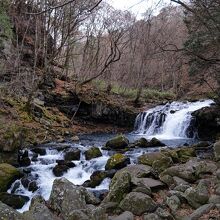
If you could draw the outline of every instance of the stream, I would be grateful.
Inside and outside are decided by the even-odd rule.
[[[57,165],[56,160],[64,160],[64,151],[59,149],[70,148],[76,148],[81,151],[80,160],[73,161],[76,166],[68,170],[63,176],[64,177],[76,185],[82,185],[85,181],[89,180],[92,173],[98,170],[105,170],[106,163],[110,156],[114,154],[114,151],[103,150],[102,148],[108,140],[115,136],[115,134],[95,134],[91,135],[84,135],[80,136],[80,142],[76,143],[69,142],[63,143],[50,143],[43,146],[46,150],[46,155],[38,156],[36,161],[32,161],[30,166],[20,169],[24,169],[30,179],[36,181],[38,189],[34,192],[29,191],[21,183],[21,179],[14,182],[8,192],[20,195],[24,195],[29,197],[30,201],[24,205],[22,209],[18,210],[19,212],[23,212],[29,209],[31,199],[36,195],[42,195],[46,201],[48,200],[52,189],[53,181],[59,177],[55,177],[52,170]],[[174,102],[159,106],[141,113],[138,115],[135,123],[133,132],[125,135],[131,143],[143,137],[150,140],[153,136],[157,138],[168,146],[172,148],[185,145],[190,145],[198,141],[196,131],[194,127],[194,120],[190,113],[202,108],[210,106],[214,102],[211,100],[204,100],[206,101],[188,102]],[[135,148],[130,150],[125,153],[130,159],[132,164],[136,163],[138,157],[144,153],[156,151],[160,149],[158,146],[153,148]],[[93,146],[99,147],[102,153],[102,156],[88,161],[85,158],[84,152]],[[100,185],[93,189],[87,188],[92,191],[107,191],[111,180],[106,177]],[[28,149],[29,156],[31,159],[34,153]]]

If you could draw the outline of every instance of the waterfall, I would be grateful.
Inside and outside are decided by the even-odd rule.
[[[188,102],[176,102],[168,103],[164,105],[160,105],[147,111],[145,111],[139,114],[136,119],[134,131],[135,134],[150,136],[155,136],[162,139],[181,138],[195,138],[196,132],[194,129],[194,123],[195,121],[191,113],[204,107],[208,107],[215,102],[211,100],[204,100],[206,101]]]

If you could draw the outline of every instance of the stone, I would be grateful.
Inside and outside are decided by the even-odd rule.
[[[159,176],[159,177],[162,182],[169,186],[173,185],[174,184],[174,180],[173,177],[169,175],[163,175],[165,174]]]
[[[187,182],[181,178],[179,177],[174,176],[173,179],[176,186],[185,185],[189,184],[187,183],[189,182]]]
[[[36,181],[33,181],[29,183],[28,188],[29,191],[34,192],[38,190],[38,187]]]
[[[137,215],[139,216],[146,212],[152,212],[156,209],[157,205],[156,204],[152,199],[152,198],[145,194],[137,192],[132,192],[128,194],[127,194],[123,200],[121,202],[119,206],[122,210],[131,212],[135,215]]]
[[[103,180],[107,177],[107,175],[106,171],[94,171],[92,175],[90,177],[90,181],[89,186],[93,188],[94,188],[99,185],[100,185]]]
[[[90,150],[85,151],[85,156],[86,160],[90,160],[94,158],[101,157],[102,155],[102,154],[99,148],[97,147],[93,147],[89,149]]]
[[[144,220],[161,220],[161,219],[157,214],[153,213],[149,214],[144,214],[143,219]]]
[[[80,187],[81,190],[85,197],[86,204],[97,205],[99,205],[101,201],[96,197],[95,196],[92,192],[87,190],[86,188],[82,187]]]
[[[206,141],[202,141],[198,143],[197,143],[192,146],[195,150],[205,150],[210,147],[211,143],[210,145],[210,142]]]
[[[77,136],[73,136],[71,139],[71,141],[76,142],[80,141],[80,138]]]
[[[171,157],[167,157],[165,156],[163,157],[159,160],[155,160],[152,164],[152,168],[154,169],[159,173],[163,172],[163,171],[169,167],[171,167],[173,164],[172,158]]]
[[[194,148],[191,148],[187,147],[185,148],[180,148],[176,150],[177,156],[178,154],[179,161],[184,163],[186,162],[191,158],[196,156],[196,152]]]
[[[64,175],[63,174],[67,172],[69,168],[68,166],[64,165],[56,165],[53,169],[53,173],[56,177],[60,177]]]
[[[7,190],[14,181],[22,176],[22,175],[18,169],[8,164],[0,164],[0,192],[4,192],[7,191]]]
[[[174,190],[179,191],[184,193],[189,187],[190,189],[190,185],[186,184],[182,184],[182,183],[178,185],[174,188]]]
[[[3,220],[24,220],[23,216],[18,212],[14,209],[5,204],[0,201],[0,219]]]
[[[217,141],[214,145],[214,149],[213,147],[214,151],[215,158],[218,162],[220,159],[220,141]]]
[[[126,211],[124,212],[120,215],[116,217],[114,217],[110,220],[134,220],[134,216],[133,213],[129,212],[130,211]]]
[[[220,179],[220,170],[219,168],[216,172],[216,176],[218,179],[219,181]]]
[[[30,158],[26,157],[19,160],[19,165],[22,167],[27,167],[31,165],[31,161]]]
[[[204,161],[201,161],[196,164],[195,163],[195,167],[194,165],[196,171],[195,174],[199,177],[204,174],[213,174],[217,171],[217,167],[215,163],[211,161],[207,161],[208,160]]]
[[[161,209],[163,208],[158,207],[156,211],[156,214],[163,219],[170,220],[175,220],[175,219],[167,210]]]
[[[69,161],[76,160],[80,160],[80,155],[81,153],[79,149],[70,149],[65,153],[64,158],[65,160]]]
[[[120,135],[116,137],[111,139],[112,140],[107,141],[107,143],[105,145],[106,148],[114,149],[118,150],[116,149],[122,149],[128,147],[129,141],[125,136],[121,135]]]
[[[156,138],[155,137],[151,139],[149,143],[149,146],[152,147],[159,147],[166,146],[166,145]]]
[[[125,171],[121,172],[120,171],[116,173],[112,180],[109,188],[109,192],[105,198],[103,202],[105,203],[108,202],[113,202],[120,203],[121,201],[125,196],[125,195],[131,191],[131,176],[129,172]]]
[[[141,148],[145,148],[149,147],[149,143],[148,140],[142,137],[143,138],[138,139],[140,140],[135,141],[133,145]]]
[[[70,168],[74,168],[76,165],[71,161],[60,160],[56,160],[57,164],[60,166],[64,165]]]
[[[46,155],[46,150],[47,149],[43,148],[37,147],[39,148],[35,148],[31,149],[31,151],[37,154],[42,156]]]
[[[178,210],[181,205],[181,201],[180,200],[177,196],[173,195],[173,196],[167,198],[166,203],[170,209],[174,212]]]
[[[122,154],[118,153],[116,154],[115,154],[109,158],[106,164],[105,169],[107,170],[116,169],[120,169],[126,167],[129,163],[130,165],[130,159]]]
[[[183,192],[178,191],[174,190],[170,190],[169,193],[169,194],[173,196],[177,196],[181,202],[182,203],[186,203],[187,201]]]
[[[152,166],[152,165],[154,161],[158,161],[162,159],[162,158],[166,156],[163,153],[159,152],[154,152],[152,153],[148,153],[144,154],[139,157],[138,158],[138,163],[140,164]]]
[[[209,198],[208,186],[202,181],[201,180],[197,186],[193,188],[193,187],[188,188],[185,192],[184,195],[187,201],[192,207],[197,209],[198,208],[202,205],[206,204],[208,202]]]
[[[205,213],[206,214],[216,207],[215,206],[214,204],[206,204],[202,206],[195,210],[190,216],[190,220],[199,220],[201,216],[202,217]]]
[[[148,187],[137,187],[133,189],[132,192],[140,192],[150,196],[152,195],[152,192],[150,188]]]
[[[209,199],[209,203],[218,204],[220,204],[220,196],[218,195],[211,195],[211,197]]]
[[[3,192],[4,193],[0,193],[0,201],[15,209],[21,209],[25,204],[26,203],[29,201],[29,197],[25,196],[11,194]]]

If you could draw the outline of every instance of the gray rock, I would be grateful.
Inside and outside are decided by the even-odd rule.
[[[112,218],[112,220],[133,220],[134,219],[134,215],[130,212],[128,211],[123,212],[121,215],[120,215],[116,217]]]
[[[80,188],[85,196],[86,205],[87,204],[97,205],[100,204],[101,200],[96,197],[95,196],[92,192],[88,191],[86,188],[82,187],[80,187]]]
[[[79,149],[70,149],[65,153],[64,158],[65,160],[69,161],[76,160],[80,160],[80,155],[81,153]]]
[[[150,178],[133,178],[132,180],[132,184],[133,184],[139,187],[146,187],[151,189],[151,190],[164,188],[165,184],[162,182],[161,181]]]
[[[107,142],[105,146],[106,148],[115,149],[122,149],[127,147],[129,143],[129,140],[124,136],[120,135],[116,137],[111,139],[112,140],[107,141]]]
[[[161,219],[157,214],[153,213],[149,214],[144,214],[143,219],[146,220],[161,220]]]
[[[173,216],[171,215],[173,214],[171,214],[166,210],[163,209],[159,207],[158,209],[157,207],[156,214],[163,219],[170,220],[175,220]]]
[[[174,176],[173,179],[176,186],[182,185],[186,185],[189,183],[187,182],[181,178],[179,177]]]
[[[169,195],[176,196],[177,196],[181,202],[181,203],[185,203],[187,200],[186,201],[184,193],[179,191],[172,190],[168,192],[171,194]]]
[[[190,219],[193,220],[199,220],[201,216],[207,213],[215,207],[215,205],[213,204],[206,204],[202,206],[197,209],[190,215]]]
[[[214,149],[213,147],[214,151],[214,154],[217,161],[219,161],[220,159],[220,141],[216,142],[214,145]]]
[[[220,180],[220,170],[219,168],[216,172],[216,175],[219,180]]]
[[[131,192],[122,200],[119,206],[122,210],[131,212],[134,214],[139,216],[146,212],[153,212],[156,208],[156,204],[152,199],[152,198],[145,194],[137,192]]]
[[[140,192],[150,196],[152,195],[151,189],[148,187],[138,187],[134,189],[133,188],[132,192]]]
[[[218,195],[211,195],[211,197],[209,199],[209,203],[218,204],[220,204],[220,196]]]
[[[178,210],[181,205],[181,202],[179,198],[175,195],[172,196],[167,198],[166,202],[168,206],[171,210],[175,212],[176,211]]]
[[[5,204],[1,202],[0,203],[0,219],[3,220],[24,220],[23,216],[18,212]]]
[[[179,185],[174,188],[175,191],[185,192],[189,187],[190,189],[190,185],[182,184]]]
[[[174,180],[172,176],[168,175],[165,175],[163,174],[159,176],[160,180],[166,184],[166,185],[171,186],[174,184]]]
[[[220,195],[220,186],[217,186],[215,189],[215,193],[218,195]]]

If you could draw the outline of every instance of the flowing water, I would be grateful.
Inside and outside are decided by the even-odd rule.
[[[38,161],[32,161],[30,166],[24,169],[29,170],[28,178],[37,182],[38,190],[33,193],[24,188],[20,180],[17,180],[7,192],[27,196],[31,199],[36,195],[42,195],[48,201],[51,191],[53,182],[57,177],[54,176],[52,169],[57,164],[55,160],[62,160],[64,157],[64,151],[60,151],[59,148],[63,146],[67,146],[71,148],[78,148],[81,152],[81,157],[79,161],[73,161],[76,165],[76,167],[69,169],[63,176],[76,185],[82,185],[85,181],[89,180],[92,173],[97,170],[105,170],[105,165],[108,159],[115,152],[103,150],[101,148],[106,142],[115,135],[104,134],[94,135],[85,135],[80,137],[80,143],[65,143],[61,144],[55,143],[51,143],[45,146],[47,150],[45,156],[38,156]],[[203,107],[210,106],[214,101],[209,100],[191,103],[187,102],[183,103],[177,102],[169,103],[165,105],[158,106],[145,112],[139,114],[136,120],[135,127],[135,131],[126,135],[131,143],[143,136],[148,139],[155,135],[158,138],[168,146],[171,147],[181,146],[186,143],[191,144],[195,142],[195,138],[196,132],[193,128],[193,118],[190,113]],[[132,149],[125,153],[131,160],[131,163],[136,163],[136,158],[146,152],[156,151],[160,148],[151,148],[143,149]],[[99,147],[103,155],[102,157],[96,158],[89,161],[85,160],[84,152],[93,146]],[[99,186],[94,189],[88,189],[95,191],[108,190],[110,182],[110,178],[106,178]],[[29,201],[22,209],[18,211],[22,212],[28,210],[30,203]],[[33,153],[29,150],[29,157],[32,157]]]

